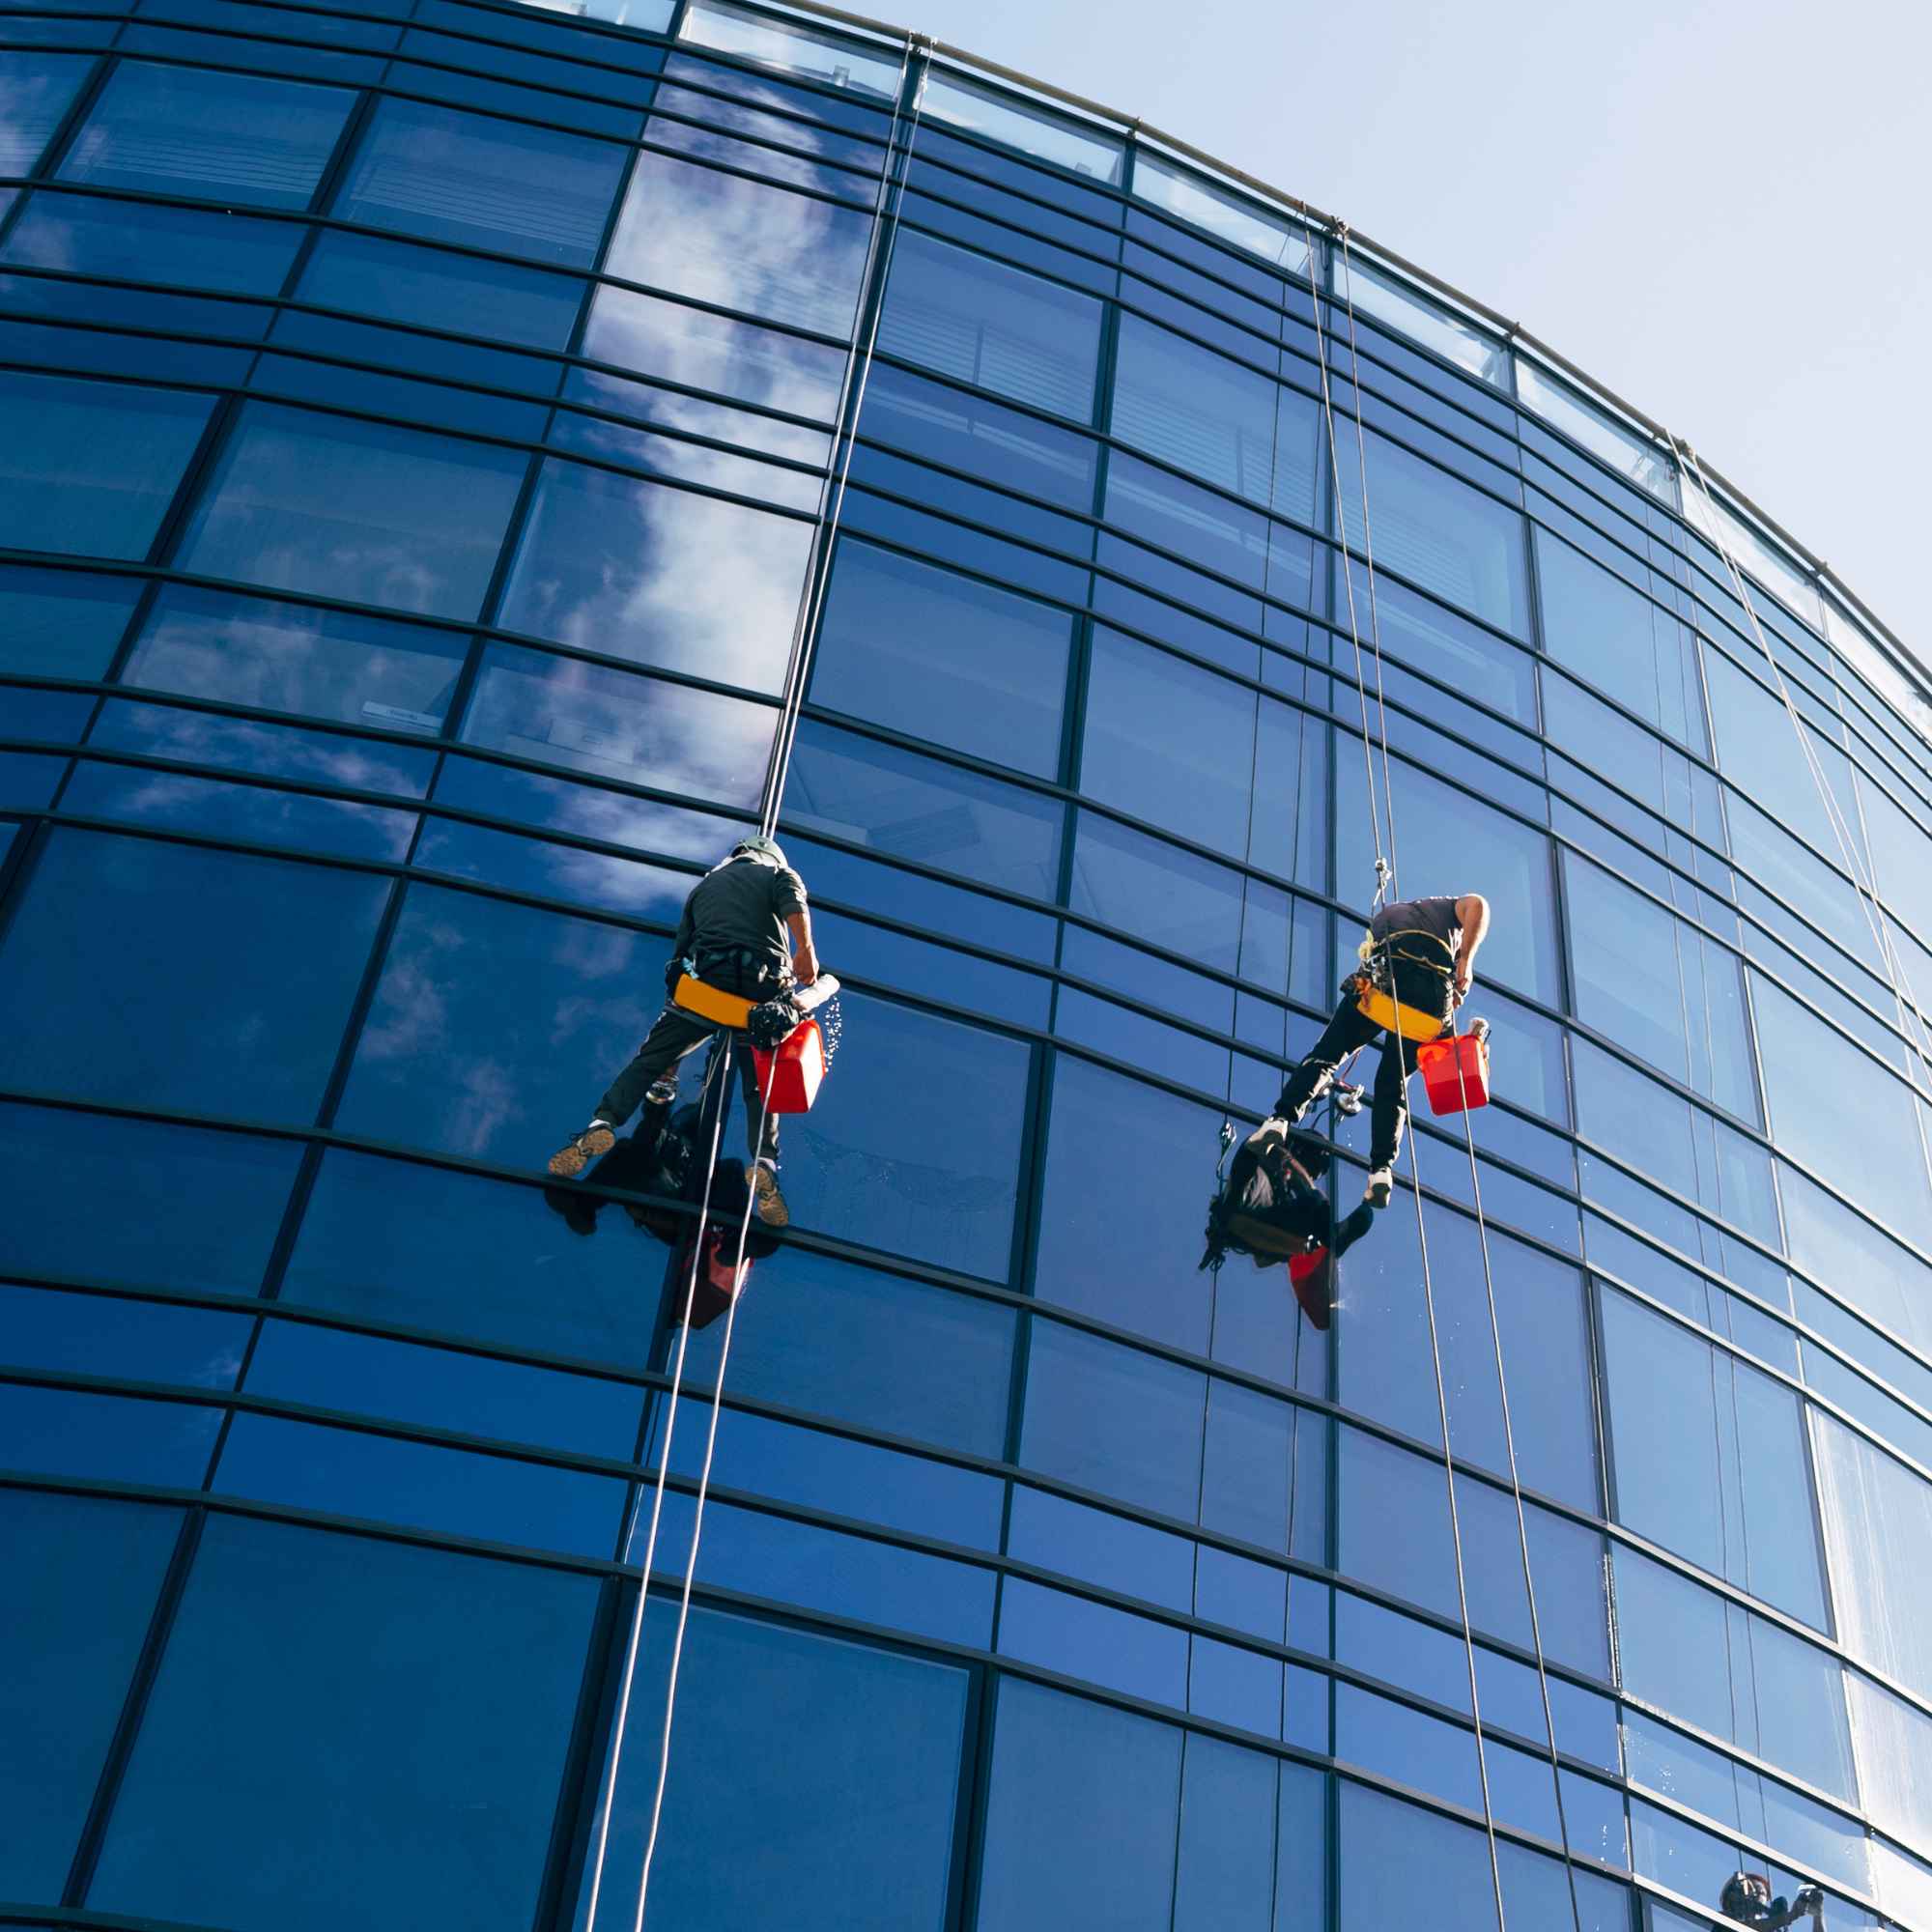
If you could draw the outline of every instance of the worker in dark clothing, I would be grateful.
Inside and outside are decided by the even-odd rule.
[[[761,1003],[819,977],[805,887],[774,838],[755,835],[739,840],[724,863],[706,874],[687,897],[665,977],[669,991],[686,972],[718,990]],[[548,1161],[551,1175],[570,1180],[613,1148],[617,1130],[640,1105],[668,1108],[676,1098],[678,1065],[717,1032],[716,1023],[668,1000],[634,1059],[615,1077],[587,1126],[565,1143]],[[759,1220],[782,1228],[790,1218],[778,1182],[778,1127],[776,1118],[765,1112],[761,1130],[755,1064],[747,1041],[734,1046],[747,1110],[747,1135],[752,1160],[745,1175]]]
[[[1733,1924],[1756,1928],[1761,1932],[1778,1932],[1809,1915],[1816,1932],[1823,1932],[1823,1893],[1817,1887],[1805,1886],[1788,1902],[1781,1896],[1773,1898],[1769,1879],[1763,1874],[1740,1871],[1727,1882],[1719,1902],[1727,1919],[1723,1925],[1713,1927],[1713,1932],[1728,1932]]]
[[[1350,1055],[1379,1038],[1384,1042],[1372,1098],[1371,1168],[1364,1199],[1372,1208],[1386,1207],[1392,1193],[1393,1169],[1406,1117],[1406,1080],[1414,1065],[1413,1042],[1450,1028],[1454,1008],[1470,988],[1474,958],[1490,928],[1490,904],[1478,894],[1397,901],[1375,914],[1359,952],[1363,969],[1343,983],[1341,1002],[1314,1048],[1290,1074],[1270,1118],[1249,1138],[1256,1143],[1282,1139],[1329,1086],[1339,1065]],[[1364,1010],[1365,1002],[1379,1007],[1379,1018]]]

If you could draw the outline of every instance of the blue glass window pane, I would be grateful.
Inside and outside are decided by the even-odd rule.
[[[391,1323],[635,1369],[646,1359],[651,1344],[657,1300],[648,1288],[662,1276],[662,1251],[630,1241],[628,1224],[582,1240],[544,1207],[540,1190],[338,1151],[324,1158],[284,1281],[282,1298],[382,1323]]]
[[[1821,1629],[1826,1615],[1811,1495],[1798,1401],[1789,1390],[1621,1294],[1603,1293],[1603,1329],[1618,1518],[1635,1530]]]
[[[1397,758],[1388,767],[1397,809],[1398,857],[1409,868],[1401,874],[1400,889],[1406,895],[1481,893],[1490,900],[1493,923],[1477,975],[1478,1004],[1485,976],[1553,1006],[1560,1000],[1548,843],[1545,835]],[[1367,810],[1344,805],[1338,811],[1336,838],[1337,893],[1345,901],[1366,907],[1373,895],[1375,856]]]
[[[461,734],[463,742],[722,804],[753,807],[761,794],[778,712],[771,708],[515,646],[489,646]],[[614,799],[605,810],[611,816],[639,809]]]
[[[999,1547],[1006,1486],[993,1476],[800,1425],[728,1408],[719,1418],[713,1475],[718,1486],[989,1552]],[[706,1437],[687,1415],[671,1445],[671,1468],[695,1485],[701,1471]],[[655,1418],[656,1442],[645,1459],[653,1470],[661,1459],[662,1418]]]
[[[380,105],[332,207],[339,219],[576,268],[590,267],[623,169],[624,150],[611,143],[412,101],[386,99]]]
[[[1431,1932],[1491,1932],[1497,1919],[1486,1842],[1481,1832],[1344,1779],[1340,1779],[1340,1923],[1350,1932],[1397,1926],[1414,1918],[1417,1902],[1426,1900]]]
[[[300,1155],[299,1145],[7,1104],[0,1114],[0,1246],[13,1269],[87,1277],[144,1287],[249,1294],[257,1293]],[[48,1162],[44,1151],[72,1134],[82,1123],[90,1154],[85,1162]],[[99,1212],[99,1172],[115,1174],[116,1213]]]
[[[1037,1296],[1195,1352],[1206,1352],[1217,1304],[1226,1295],[1231,1325],[1261,1313],[1249,1305],[1274,1302],[1279,1319],[1264,1324],[1269,1342],[1289,1342],[1285,1272],[1258,1275],[1261,1292],[1250,1291],[1249,1269],[1226,1269],[1207,1294],[1196,1278],[1202,1182],[1197,1152],[1213,1147],[1219,1115],[1065,1054],[1056,1056],[1035,1283]],[[1096,1134],[1109,1149],[1110,1185],[1096,1189],[1092,1160]]]
[[[723,500],[553,460],[544,465],[503,602],[502,626],[643,665],[661,666],[776,695],[784,680],[811,533],[810,525]]]
[[[292,1507],[395,1523],[441,1534],[498,1541],[598,1559],[611,1557],[627,1492],[622,1480],[450,1448],[243,1412],[235,1417],[211,1484],[216,1492]]]
[[[646,150],[639,154],[605,263],[605,272],[662,293],[692,298],[753,316],[849,341],[871,231],[871,213]]]
[[[1932,1245],[1932,1202],[1910,1093],[1818,1017],[1755,972],[1750,977],[1771,1131],[1782,1150],[1823,1180],[1921,1246]]]
[[[1839,1635],[1851,1655],[1898,1679],[1923,1697],[1932,1686],[1932,1634],[1914,1605],[1932,1543],[1932,1492],[1922,1477],[1824,1412],[1814,1410],[1811,1417],[1825,1532],[1830,1553]]]
[[[1708,749],[1694,637],[1679,619],[1538,526],[1534,531],[1545,648],[1553,660],[1569,667],[1690,750],[1703,754]]]
[[[582,346],[582,355],[629,370],[829,423],[836,412],[846,360],[842,351],[663,298],[607,285],[594,298]],[[773,424],[755,430],[746,418],[746,431],[730,440],[778,438],[758,445],[810,460],[823,456],[825,438],[798,428],[787,432]],[[643,411],[654,419],[697,429],[704,419],[692,417],[690,398],[640,389],[626,392],[658,399]]]
[[[786,790],[787,817],[806,829],[831,833],[892,856],[908,858],[991,885],[1050,900],[1056,894],[1063,807],[1056,801],[822,724],[807,723],[798,731]]]
[[[235,720],[205,712],[115,697],[106,699],[87,740],[93,746],[141,752],[232,770],[309,780],[413,799],[426,793],[436,755],[427,749],[364,740],[272,723]]]
[[[996,1584],[991,1571],[872,1539],[827,1529],[714,1499],[707,1507],[699,1564],[703,1581],[710,1585],[978,1649],[990,1648]],[[692,1540],[692,1498],[672,1493],[666,1500],[653,1575],[673,1577],[681,1574]],[[638,1520],[628,1560],[641,1562],[645,1537],[644,1520]]]
[[[1174,1932],[1269,1932],[1276,1920],[1277,1763],[1270,1758],[1194,1732],[1185,1738],[1180,1824],[1176,1871]],[[1312,1902],[1306,1895],[1287,1894],[1281,1901],[1285,1912],[1309,1912]]]
[[[1367,434],[1370,505],[1377,563],[1515,636],[1529,636],[1528,582],[1524,522],[1520,513],[1371,430]],[[1338,437],[1343,520],[1349,543],[1358,555],[1363,550],[1361,465],[1352,436]]]
[[[33,197],[8,235],[0,262],[240,295],[272,295],[279,291],[303,237],[302,225],[220,212],[195,211],[85,195],[43,192]]]
[[[221,1420],[220,1409],[178,1403],[0,1383],[0,1468],[90,1481],[135,1482],[192,1489],[201,1486]]]
[[[90,57],[77,54],[34,52],[0,48],[0,175],[30,175],[94,63]]]
[[[1181,1734],[1179,1729],[1014,1679],[1003,1679],[999,1687],[980,1888],[980,1923],[1006,1932],[1054,1932],[1072,1925],[1107,1926],[1110,1932],[1170,1932],[1174,1884],[1174,1849],[1179,1804]]]
[[[1186,1709],[1189,1658],[1188,1636],[1184,1630],[1010,1576],[1002,1587],[998,1648],[1004,1656],[1178,1709]]]
[[[109,763],[81,761],[64,796],[64,808],[78,814],[200,832],[257,843],[401,863],[416,824],[414,815],[375,806]],[[153,755],[244,766],[278,759],[298,760],[309,747],[272,744],[258,748],[246,744],[248,728],[200,713],[110,706],[95,734],[96,742],[128,744]],[[356,771],[355,749],[338,742],[311,753],[315,776],[327,781]],[[390,777],[380,758],[369,760],[372,786]]]
[[[1012,1311],[995,1303],[788,1246],[758,1265],[758,1318],[734,1331],[728,1381],[732,1393],[832,1415],[886,1433],[994,1458],[1004,1451],[1015,1321]],[[721,1323],[690,1336],[687,1378],[713,1378],[723,1339]]]
[[[59,1900],[179,1530],[179,1511],[10,1489],[0,1492],[0,1537],[12,1559],[0,1572],[0,1626],[8,1631],[10,1665],[0,1679],[0,1803],[11,1825],[0,1844],[0,1889],[15,1900]]]
[[[11,1009],[39,1015],[35,1029],[14,1031],[0,1045],[0,1078],[18,1086],[189,1110],[306,1121],[320,1100],[388,889],[387,882],[341,870],[63,829],[52,834],[0,950],[0,997]]]
[[[1756,1126],[1760,1119],[1739,958],[1662,907],[1603,870],[1566,852],[1564,867],[1577,1016],[1655,1066]]]
[[[1078,513],[1093,509],[1096,443],[1089,437],[877,361],[869,369],[860,418],[864,435],[891,446]],[[1033,531],[1063,549],[1084,553],[1092,538],[1069,520],[1035,513],[1009,501],[1000,521]],[[854,469],[863,466],[867,452],[861,450]]]
[[[304,300],[411,325],[490,336],[494,340],[542,350],[566,349],[582,298],[582,283],[560,274],[370,237],[332,231],[322,234],[306,265],[297,294]]]
[[[1091,418],[1102,311],[1100,302],[997,261],[910,230],[896,237],[876,348],[980,388],[1082,422]]]
[[[526,464],[522,454],[406,429],[261,404],[245,406],[183,543],[182,563],[190,570],[449,617],[476,616]]]
[[[234,1387],[253,1322],[249,1316],[131,1299],[0,1284],[0,1361],[15,1366],[220,1389]]]
[[[640,1391],[621,1383],[364,1335],[306,1322],[266,1322],[248,1363],[248,1393],[419,1423],[431,1427],[624,1460],[635,1454],[642,1406]]]
[[[1191,1522],[1199,1507],[1206,1380],[1199,1373],[1044,1319],[1032,1322],[1026,1387],[1022,1462],[1030,1469]]]
[[[110,663],[142,587],[138,581],[78,572],[0,567],[0,669],[23,674],[86,680],[99,677]]]
[[[348,1920],[387,1932],[447,1916],[481,1932],[522,1932],[533,1918],[599,1589],[593,1578],[215,1515],[206,1529],[89,1892],[92,1905],[268,1932],[330,1932]]]
[[[786,1189],[795,1221],[894,1253],[1004,1282],[1009,1274],[1032,1053],[1025,1044],[954,1020],[847,992],[844,1005],[847,1042],[865,1041],[858,1052],[840,1056],[837,1079],[828,1081],[810,1115],[791,1136],[798,1153],[786,1166]]]
[[[299,82],[126,61],[114,71],[59,169],[59,179],[105,187],[128,187],[269,208],[306,208],[356,97],[346,90]]]
[[[338,1113],[338,1122],[352,1131],[526,1166],[560,1116],[572,1119],[589,1107],[643,1037],[660,1006],[664,942],[648,935],[515,906],[470,894],[418,886],[411,891],[388,949],[384,970]]]
[[[213,406],[213,399],[187,391],[160,390],[16,372],[0,372],[0,516],[15,548],[132,558],[145,557]]]
[[[440,732],[469,641],[451,634],[306,607],[167,585],[159,594],[122,674],[123,682],[147,689],[220,698],[230,703],[301,714],[397,731]],[[336,741],[345,757],[383,753],[354,739]],[[344,772],[343,782],[361,786],[369,781]]]
[[[940,568],[848,540],[839,546],[815,655],[810,695],[814,702],[1050,779],[1057,776],[1072,619],[1066,613]]]
[[[1240,497],[1308,525],[1314,521],[1319,407],[1309,398],[1276,384],[1271,378],[1129,314],[1122,315],[1112,415],[1112,434],[1126,443]]]
[[[663,1826],[649,1889],[653,1928],[729,1925],[737,1932],[939,1932],[947,1919],[959,1755],[964,1743],[968,1674],[952,1666],[697,1606],[692,1614],[681,1669]],[[640,1867],[658,1769],[655,1749],[625,1752],[613,1800],[607,1874],[633,1874]],[[661,1727],[673,1618],[671,1605],[655,1600],[648,1609],[631,1736],[656,1738]],[[606,1882],[594,1932],[628,1932],[635,1910],[635,1887]],[[889,1795],[893,1826],[883,1833],[875,1804],[854,1802],[855,1794]],[[772,1749],[772,1722],[781,1713],[788,1745]]]

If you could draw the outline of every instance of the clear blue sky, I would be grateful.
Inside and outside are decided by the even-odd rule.
[[[1681,436],[1833,568],[1924,660],[1932,661],[1925,469],[1932,461],[1932,11],[1910,0],[1717,0],[1579,6],[1573,0],[1505,0],[1478,9],[1404,0],[1287,8],[1261,0],[858,0],[858,6],[1136,115],[1321,208],[1510,316]]]

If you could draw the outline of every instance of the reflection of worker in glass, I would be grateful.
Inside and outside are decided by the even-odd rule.
[[[1289,1076],[1271,1117],[1256,1130],[1256,1141],[1281,1139],[1329,1087],[1338,1066],[1350,1055],[1379,1038],[1384,1043],[1373,1094],[1370,1166],[1365,1201],[1375,1209],[1388,1205],[1393,1185],[1392,1172],[1407,1112],[1406,1083],[1415,1065],[1413,1041],[1449,1029],[1454,1007],[1469,991],[1474,958],[1490,928],[1490,904],[1478,894],[1397,901],[1375,914],[1360,951],[1363,970],[1344,982],[1341,1001],[1317,1044]],[[1389,1028],[1386,1003],[1379,1020],[1364,1010],[1364,1003],[1378,992],[1392,1000],[1407,1038]]]
[[[818,976],[805,887],[775,839],[757,835],[739,840],[725,860],[700,879],[686,900],[666,976],[668,989],[688,970],[712,987],[760,1003]],[[549,1172],[570,1180],[612,1149],[616,1131],[640,1104],[667,1108],[676,1099],[678,1064],[717,1032],[716,1023],[668,1001],[636,1057],[618,1073],[588,1124],[550,1157]],[[747,1111],[747,1135],[753,1160],[746,1173],[759,1219],[781,1228],[790,1218],[777,1179],[778,1122],[766,1113],[760,1134],[757,1082],[752,1052],[741,1038],[734,1046]]]
[[[1788,1902],[1781,1896],[1773,1898],[1769,1879],[1763,1874],[1740,1871],[1727,1882],[1719,1902],[1729,1923],[1758,1928],[1760,1932],[1778,1932],[1809,1915],[1813,1921],[1814,1932],[1823,1932],[1823,1894],[1817,1887],[1805,1886]],[[1714,1927],[1712,1932],[1729,1932],[1727,1927]]]

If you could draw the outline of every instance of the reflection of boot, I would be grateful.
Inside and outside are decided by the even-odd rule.
[[[776,1171],[761,1160],[748,1167],[746,1178],[752,1191],[754,1209],[759,1220],[769,1227],[783,1228],[789,1224],[789,1210],[781,1190]]]
[[[599,1204],[594,1199],[568,1189],[548,1187],[543,1190],[543,1201],[551,1210],[560,1216],[573,1234],[585,1236],[594,1234]]]

